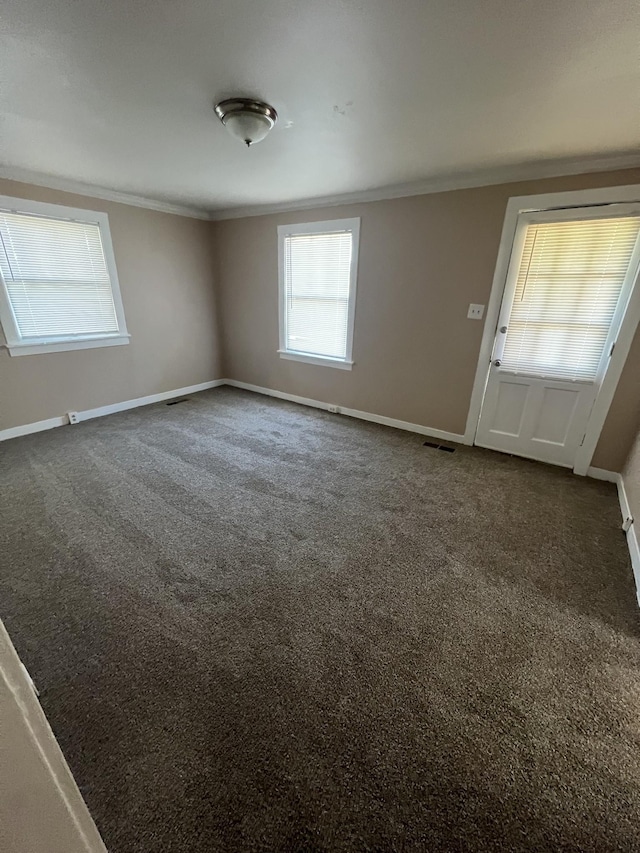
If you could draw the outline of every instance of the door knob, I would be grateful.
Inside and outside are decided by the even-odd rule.
[[[494,360],[493,365],[497,367],[501,366],[501,362],[499,359],[495,359],[497,360]]]

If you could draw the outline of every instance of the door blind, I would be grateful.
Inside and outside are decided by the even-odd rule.
[[[575,380],[592,381],[596,378],[625,280],[627,276],[640,229],[640,215],[532,224],[528,226],[501,360],[503,368],[523,373]]]
[[[0,268],[20,337],[26,341],[117,333],[118,325],[110,280],[104,255],[99,225],[52,218],[29,214],[0,211]]]
[[[284,278],[286,350],[342,359],[346,358],[352,251],[352,232],[327,232],[326,233],[289,235],[284,238]]]

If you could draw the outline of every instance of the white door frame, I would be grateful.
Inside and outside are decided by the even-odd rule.
[[[519,215],[525,212],[640,201],[640,185],[623,186],[515,197],[510,198],[507,205],[490,298],[488,303],[482,340],[465,432],[465,444],[474,444],[480,414],[511,255]],[[586,475],[594,453],[634,336],[640,317],[640,288],[636,279],[608,368],[600,388],[589,420],[583,445],[578,449],[573,469],[575,474]]]

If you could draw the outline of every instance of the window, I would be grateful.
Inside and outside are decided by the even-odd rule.
[[[598,376],[610,347],[610,332],[619,311],[624,309],[622,296],[627,293],[636,270],[640,221],[639,213],[604,217],[597,208],[595,215],[586,211],[528,215],[534,221],[524,227],[522,253],[515,285],[515,292],[501,361],[503,369],[556,378],[594,382]]]
[[[13,356],[128,343],[128,339],[106,214],[4,197],[0,197],[0,319],[9,352]]]
[[[281,357],[351,370],[359,232],[360,219],[345,219],[279,227],[280,343],[279,353]]]

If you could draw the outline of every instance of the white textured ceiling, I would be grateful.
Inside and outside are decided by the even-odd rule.
[[[0,14],[0,159],[5,171],[22,170],[208,209],[283,203],[520,164],[628,154],[640,145],[640,4],[633,0],[200,0],[4,0]],[[275,106],[281,119],[265,142],[248,150],[224,130],[211,109],[216,98],[241,94],[260,96]]]

